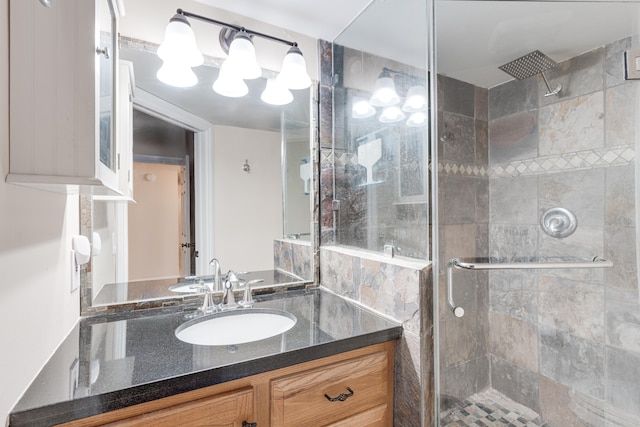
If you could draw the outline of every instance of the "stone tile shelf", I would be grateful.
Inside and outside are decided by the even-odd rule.
[[[113,315],[82,318],[37,376],[9,415],[9,427],[54,425],[249,376],[399,338],[402,334],[402,326],[320,288],[272,294],[258,297],[255,307],[285,310],[298,318],[295,326],[284,334],[254,342],[230,346],[203,346],[184,343],[175,337],[174,329],[194,315],[195,311],[177,307],[169,309],[152,309]]]

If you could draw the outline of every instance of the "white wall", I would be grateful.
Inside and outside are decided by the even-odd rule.
[[[9,143],[8,128],[8,66],[9,60],[8,37],[8,0],[0,0],[0,177],[0,294],[0,341],[3,349],[0,353],[0,424],[4,422],[10,410],[58,345],[68,333],[79,317],[79,292],[70,293],[70,274],[69,270],[71,245],[69,236],[78,233],[79,209],[77,196],[70,197],[8,184],[3,182],[8,172]]]
[[[282,237],[281,139],[280,133],[223,126],[213,126],[214,155],[213,176],[214,184],[213,195],[214,207],[214,241],[213,254],[220,262],[224,270],[232,269],[236,271],[253,271],[273,269],[273,240]],[[246,159],[251,167],[250,174],[241,170]]]

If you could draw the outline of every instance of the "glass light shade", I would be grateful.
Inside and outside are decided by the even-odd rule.
[[[262,76],[262,70],[256,59],[254,46],[248,34],[244,32],[239,32],[234,38],[229,48],[229,54],[223,65],[227,70],[237,75],[243,79],[254,79]]]
[[[418,127],[425,126],[427,117],[425,112],[419,111],[421,112],[416,112],[411,114],[407,120],[406,125],[410,127]]]
[[[378,119],[381,123],[395,123],[401,121],[405,119],[406,115],[398,106],[390,106],[385,108],[384,109]]]
[[[293,101],[293,95],[286,87],[281,84],[275,79],[268,79],[266,85],[265,89],[261,95],[261,100],[266,103],[273,105],[284,105],[288,104]]]
[[[283,61],[280,73],[277,78],[279,82],[287,88],[295,90],[305,89],[311,86],[311,79],[308,75],[304,58],[300,50],[297,46],[293,46],[289,50]]]
[[[379,107],[386,107],[395,105],[400,102],[400,98],[397,93],[395,88],[395,84],[392,78],[388,77],[380,77],[375,84],[373,94],[370,99],[371,105]]]
[[[197,46],[194,33],[186,18],[180,14],[176,14],[170,21],[165,30],[165,35],[163,43],[158,48],[157,54],[163,61],[180,62],[188,65],[192,67],[198,66],[203,64],[204,58]]]
[[[231,73],[221,68],[218,77],[214,82],[212,88],[215,92],[223,96],[237,98],[245,96],[249,91],[248,87],[242,78],[236,74]]]
[[[373,116],[376,112],[375,108],[370,104],[368,100],[362,97],[354,97],[352,101],[352,117],[357,119],[366,118]]]
[[[426,91],[424,86],[412,86],[408,91],[406,99],[403,105],[402,110],[406,112],[413,113],[426,110]]]
[[[184,88],[185,87],[191,87],[197,84],[198,80],[197,77],[190,66],[177,62],[164,60],[161,68],[157,71],[156,76],[161,82],[171,86]]]

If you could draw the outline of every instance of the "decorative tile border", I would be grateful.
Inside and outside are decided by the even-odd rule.
[[[439,174],[478,177],[485,177],[494,178],[555,173],[576,170],[583,170],[604,167],[632,164],[635,160],[636,155],[634,146],[625,145],[616,147],[582,151],[550,156],[543,156],[532,159],[519,160],[507,163],[488,166],[457,164],[446,162],[439,162],[438,169]]]

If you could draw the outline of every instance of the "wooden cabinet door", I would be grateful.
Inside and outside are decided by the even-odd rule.
[[[381,405],[365,411],[348,418],[330,424],[324,427],[388,427],[389,423],[387,415],[387,405]]]
[[[253,405],[254,401],[254,395],[252,387],[217,395],[159,410],[109,424],[105,426],[133,427],[243,427],[243,422],[250,424],[255,421]]]
[[[386,352],[382,351],[331,365],[309,370],[273,380],[271,384],[271,427],[307,426],[312,427],[331,425],[336,422],[376,407],[385,407],[392,398],[392,372]],[[390,419],[390,413],[385,409],[382,419]],[[391,425],[387,423],[369,425]],[[350,424],[359,426],[370,424]]]

